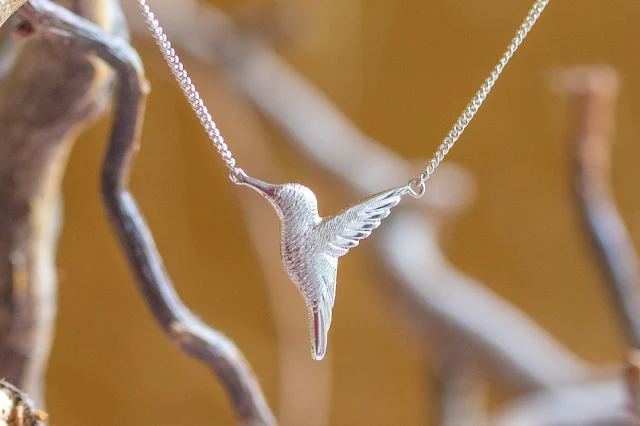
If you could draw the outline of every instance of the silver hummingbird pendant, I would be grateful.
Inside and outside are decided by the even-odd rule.
[[[280,220],[281,240],[281,253],[283,264],[289,276],[299,289],[307,305],[309,326],[311,353],[315,360],[322,360],[327,350],[328,333],[332,319],[332,310],[335,300],[338,259],[370,235],[390,213],[390,209],[399,203],[402,196],[413,192],[409,186],[400,187],[382,192],[364,199],[333,216],[323,217],[319,216],[316,196],[310,189],[300,184],[292,183],[273,185],[248,176],[239,168],[233,176],[233,182],[250,187],[267,199],[274,208]]]
[[[281,253],[285,269],[304,297],[309,313],[310,344],[313,358],[320,361],[326,353],[328,331],[330,327],[335,296],[338,258],[344,255],[372,232],[400,201],[403,195],[409,194],[418,199],[425,194],[425,183],[453,146],[481,106],[505,67],[533,26],[550,0],[536,0],[502,57],[437,149],[422,174],[405,186],[385,191],[369,197],[333,216],[323,218],[319,216],[316,197],[311,190],[300,184],[272,185],[250,177],[236,166],[236,162],[179,58],[145,0],[136,0],[149,29],[181,88],[225,164],[231,171],[231,178],[234,183],[251,187],[267,199],[275,209],[280,220],[281,234]]]

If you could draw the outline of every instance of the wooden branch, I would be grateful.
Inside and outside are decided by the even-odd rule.
[[[573,70],[566,78],[565,90],[570,94],[575,114],[575,122],[571,137],[574,151],[574,166],[576,198],[583,222],[594,243],[610,292],[613,296],[630,345],[640,350],[640,268],[638,264],[638,256],[621,217],[616,207],[610,183],[611,153],[614,129],[614,113],[618,90],[617,76],[614,70],[606,67],[592,67]]]
[[[28,0],[0,0],[0,26],[2,26],[21,6],[25,4]]]
[[[60,182],[66,166],[68,154],[79,132],[104,111],[111,94],[111,73],[97,71],[95,65],[85,54],[71,50],[57,42],[42,36],[27,25],[18,28],[20,36],[32,35],[25,45],[0,89],[0,376],[23,388],[40,406],[44,406],[44,376],[52,340],[57,294],[55,255],[60,219]],[[115,17],[116,2],[84,0],[73,3],[91,19],[108,9],[104,16]],[[9,12],[18,6],[18,2],[2,2],[0,6],[2,20],[6,20]],[[105,30],[121,34],[114,18],[102,20],[101,24]]]
[[[582,379],[590,373],[587,366],[513,306],[449,264],[439,248],[433,228],[422,212],[410,207],[395,212],[380,230],[378,249],[381,258],[397,278],[397,282],[390,283],[391,291],[399,292],[405,306],[410,308],[410,313],[435,346],[450,350],[452,346],[463,352],[471,351],[480,358],[481,365],[487,365],[509,383],[524,390],[541,388]]]
[[[194,2],[185,2],[180,5],[180,13],[175,13],[175,3],[157,1],[154,7],[175,44],[201,60],[221,66],[242,92],[289,134],[292,145],[306,153],[312,159],[361,195],[367,195],[398,184],[412,175],[414,167],[399,156],[365,135],[325,97],[256,37],[241,32],[231,19],[215,8]],[[588,372],[587,366],[520,311],[450,265],[437,245],[433,222],[429,223],[429,211],[414,203],[412,216],[419,218],[412,235],[413,243],[403,247],[417,247],[415,253],[422,254],[417,261],[414,256],[393,260],[386,250],[390,246],[388,238],[379,236],[403,221],[401,214],[394,212],[378,233],[376,246],[381,254],[380,262],[401,277],[388,286],[408,303],[426,329],[446,329],[451,338],[474,350],[504,379],[523,389],[534,389],[583,378]],[[429,191],[422,201],[431,208],[455,209],[457,200],[441,196],[453,189]],[[444,165],[430,181],[430,189],[436,186],[436,179],[446,174],[448,165]],[[132,27],[142,29],[140,20],[131,15]],[[482,301],[471,302],[475,296]]]
[[[439,401],[438,405],[440,409],[438,419],[435,424],[442,426],[483,426],[487,424],[487,410],[488,394],[485,379],[481,375],[476,361],[472,353],[462,354],[459,350],[449,356],[442,356],[437,367],[440,391],[438,395]]]
[[[630,397],[627,405],[631,424],[636,425],[640,425],[640,351],[633,349],[628,350],[626,366],[624,372],[624,377],[629,397]]]
[[[43,426],[48,415],[34,408],[34,405],[30,398],[17,388],[4,380],[0,380],[0,426]]]
[[[640,315],[638,293],[638,270],[637,255],[615,205],[610,184],[611,146],[613,141],[615,104],[618,91],[617,73],[609,67],[596,66],[573,69],[563,73],[559,89],[570,95],[574,117],[574,124],[571,132],[576,198],[585,227],[592,238],[621,318],[631,347],[626,370],[626,389],[621,381],[577,384],[539,393],[519,400],[502,411],[493,424],[500,426],[516,424],[524,426],[533,425],[628,425],[630,421],[627,407],[631,408],[637,422],[640,404],[640,363],[637,349]],[[631,405],[627,393],[631,394]]]
[[[136,276],[141,291],[151,311],[159,324],[177,346],[186,353],[207,365],[221,380],[235,409],[238,421],[247,426],[260,426],[275,425],[275,420],[268,407],[250,367],[240,352],[231,341],[220,333],[211,329],[192,314],[179,298],[165,270],[151,234],[128,189],[129,174],[134,154],[138,147],[148,86],[144,76],[143,67],[136,52],[123,39],[111,37],[87,21],[79,18],[65,9],[46,0],[33,0],[22,9],[22,16],[30,20],[50,37],[57,40],[65,40],[70,47],[85,53],[93,52],[111,66],[119,77],[114,122],[102,173],[102,190],[104,202],[114,229]]]
[[[612,68],[600,66],[579,68],[567,72],[563,79],[563,89],[570,94],[576,120],[571,135],[574,155],[573,162],[576,201],[582,221],[598,256],[599,264],[605,276],[608,291],[612,296],[630,347],[628,362],[627,386],[631,396],[630,407],[635,416],[640,418],[640,381],[638,375],[638,352],[640,348],[640,266],[638,262],[638,255],[621,216],[617,210],[611,186],[611,154],[615,124],[615,107],[618,91],[618,75]]]

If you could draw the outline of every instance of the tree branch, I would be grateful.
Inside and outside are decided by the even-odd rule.
[[[566,78],[565,90],[570,94],[576,117],[572,137],[574,156],[575,193],[582,220],[593,241],[610,292],[613,296],[630,345],[640,350],[640,271],[637,254],[623,221],[616,207],[610,182],[611,158],[611,149],[613,142],[615,105],[618,91],[618,83],[615,71],[607,67],[592,67],[573,70]]]
[[[65,40],[70,47],[85,52],[94,52],[114,69],[119,81],[116,102],[114,122],[102,173],[102,189],[104,201],[114,229],[136,275],[140,290],[154,316],[164,331],[184,352],[206,364],[221,380],[234,406],[238,419],[242,424],[254,426],[275,425],[275,420],[268,407],[250,367],[240,352],[230,340],[220,333],[211,329],[192,314],[179,298],[165,270],[151,234],[131,195],[127,189],[133,154],[137,150],[148,86],[144,76],[143,67],[136,52],[122,39],[110,37],[90,23],[77,17],[65,9],[46,0],[33,0],[22,9],[22,15],[47,32],[48,36],[60,40]]]
[[[481,375],[473,354],[462,354],[457,351],[449,356],[443,356],[437,368],[440,388],[438,405],[440,409],[437,424],[441,426],[483,426],[487,424],[487,392],[485,380]]]
[[[0,426],[43,426],[48,415],[35,409],[33,403],[30,398],[17,388],[4,380],[0,380]]]
[[[21,54],[8,64],[11,68],[0,89],[0,375],[28,392],[40,407],[44,405],[44,377],[51,345],[57,301],[55,254],[60,223],[60,184],[70,150],[79,132],[104,111],[110,97],[112,79],[110,73],[98,73],[93,63],[87,57],[37,33],[26,24],[16,30],[20,36],[34,35],[24,42]],[[19,6],[18,2],[2,2],[0,6],[2,20],[6,20],[9,12]],[[74,2],[76,6],[83,5],[88,18],[99,12],[88,0]],[[114,18],[101,22],[106,31],[119,32],[115,17],[120,15],[109,13]],[[99,2],[102,8],[117,8],[117,2]]]
[[[405,306],[409,307],[413,317],[436,347],[451,350],[451,346],[462,352],[473,351],[483,365],[487,365],[509,383],[524,390],[541,388],[582,379],[590,373],[587,366],[517,309],[471,278],[452,267],[440,250],[433,227],[419,209],[409,207],[395,212],[379,231],[380,239],[377,245],[381,258],[397,278],[396,282],[389,284],[391,291],[399,292]]]
[[[599,264],[606,278],[606,284],[619,314],[630,348],[626,378],[631,397],[630,407],[635,415],[640,418],[640,381],[638,377],[638,352],[640,348],[640,267],[637,253],[621,216],[617,209],[611,186],[611,153],[615,124],[615,107],[618,91],[618,79],[615,70],[608,67],[585,67],[568,71],[564,79],[563,89],[570,94],[575,114],[572,138],[574,156],[573,161],[576,200],[583,224],[598,255]]]
[[[0,26],[2,26],[21,6],[25,4],[28,0],[0,0]]]

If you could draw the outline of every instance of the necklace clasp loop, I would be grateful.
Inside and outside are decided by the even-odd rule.
[[[426,190],[426,186],[425,181],[420,178],[416,178],[409,181],[408,186],[410,193],[411,197],[418,199],[425,195]]]
[[[243,179],[246,175],[242,169],[233,167],[235,168],[232,168],[229,175],[229,179],[235,184],[240,184],[245,180]]]

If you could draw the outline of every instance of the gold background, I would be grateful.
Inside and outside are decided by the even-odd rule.
[[[640,204],[636,115],[640,110],[640,57],[636,53],[640,4],[633,1],[553,1],[449,159],[467,168],[477,180],[477,201],[445,234],[443,247],[454,264],[524,310],[577,354],[594,363],[613,363],[622,357],[622,336],[572,205],[567,133],[567,102],[549,89],[554,68],[603,62],[618,68],[622,79],[617,136],[613,154],[615,195],[633,238],[640,239]],[[51,423],[62,426],[127,424],[180,425],[234,425],[228,402],[216,379],[201,365],[181,354],[162,334],[147,311],[106,222],[99,195],[98,174],[108,124],[105,120],[81,138],[73,152],[64,185],[65,220],[58,259],[60,278],[60,310],[47,387]],[[507,45],[530,4],[531,0],[409,0],[399,1],[289,0],[294,10],[307,11],[291,17],[303,30],[300,39],[281,46],[279,52],[325,93],[366,133],[409,159],[428,158]],[[236,341],[254,367],[272,407],[278,408],[278,372],[276,335],[262,272],[243,222],[236,188],[228,183],[224,169],[152,45],[137,41],[153,86],[141,150],[133,172],[132,189],[150,225],[178,291],[193,311]],[[436,391],[429,365],[406,334],[388,317],[394,313],[372,281],[379,275],[370,253],[360,249],[341,261],[338,295],[329,349],[333,368],[331,425],[429,425]],[[215,90],[216,96],[204,96],[229,145],[251,143],[251,137],[269,137],[282,155],[287,177],[316,189],[324,215],[352,202],[355,196],[341,189],[315,166],[290,151],[283,138],[221,73],[189,60],[196,82]],[[229,0],[218,5],[232,9],[238,5]],[[409,177],[397,176],[399,185]]]

